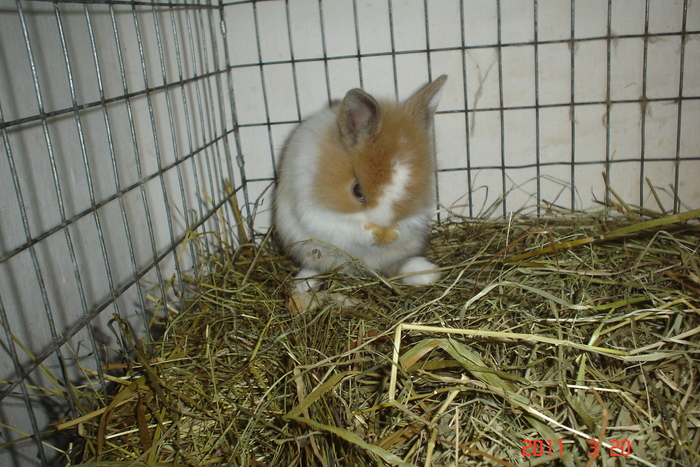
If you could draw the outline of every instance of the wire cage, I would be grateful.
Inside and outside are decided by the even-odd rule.
[[[106,386],[105,365],[119,355],[121,332],[110,321],[115,314],[146,335],[155,314],[183,287],[182,273],[192,268],[202,253],[184,240],[193,232],[214,232],[217,237],[235,242],[227,227],[237,223],[227,199],[233,193],[250,232],[263,236],[270,226],[270,189],[283,142],[300,120],[359,86],[375,95],[404,99],[428,81],[444,73],[450,76],[436,118],[438,216],[505,216],[513,212],[542,213],[547,206],[582,211],[609,197],[609,185],[630,203],[675,212],[700,204],[700,3],[687,0],[371,0],[168,0],[57,1],[3,0],[0,4],[0,302],[0,424],[2,465],[48,465],[60,456],[48,445],[66,446],[46,429],[59,420],[79,412],[66,384],[91,386],[98,395]]]

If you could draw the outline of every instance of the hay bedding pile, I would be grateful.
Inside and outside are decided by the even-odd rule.
[[[76,464],[105,465],[363,466],[378,465],[700,465],[700,376],[698,336],[700,332],[700,230],[697,210],[683,216],[658,216],[655,221],[627,211],[627,217],[552,215],[546,218],[520,218],[497,221],[452,220],[435,227],[428,256],[445,270],[438,285],[414,288],[383,279],[328,275],[324,292],[304,311],[295,311],[286,289],[294,269],[266,240],[261,246],[245,245],[237,250],[222,243],[222,254],[204,259],[191,279],[187,296],[167,310],[167,329],[162,340],[146,347],[134,340],[126,376],[114,378],[119,390],[104,407],[62,427],[77,426],[85,444]],[[128,334],[128,323],[119,323]]]

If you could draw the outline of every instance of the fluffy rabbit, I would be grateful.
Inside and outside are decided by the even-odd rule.
[[[340,104],[315,114],[299,125],[287,142],[281,158],[274,202],[274,224],[279,241],[301,268],[295,279],[300,279],[299,290],[316,286],[317,280],[304,280],[320,273],[342,267],[342,271],[349,274],[357,274],[368,269],[379,271],[388,276],[410,274],[402,279],[405,283],[419,285],[436,281],[439,276],[436,266],[421,256],[426,246],[433,211],[435,207],[435,170],[432,140],[433,117],[447,76],[443,75],[427,85],[404,103],[379,101],[360,89],[350,90]]]

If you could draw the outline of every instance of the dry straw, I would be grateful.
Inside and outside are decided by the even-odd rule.
[[[97,408],[57,428],[76,428],[83,440],[82,452],[71,459],[74,465],[108,466],[179,465],[291,466],[642,465],[700,465],[700,345],[700,310],[699,209],[675,216],[640,212],[622,205],[623,216],[552,212],[538,218],[524,216],[501,221],[453,218],[435,227],[428,254],[445,272],[439,284],[415,289],[394,280],[327,275],[323,293],[291,301],[287,289],[294,268],[272,247],[269,236],[258,245],[247,242],[242,222],[237,223],[242,246],[235,248],[219,238],[220,252],[206,256],[188,279],[189,289],[178,305],[159,310],[166,329],[161,340],[148,344],[135,337],[128,323],[118,323],[130,343],[126,373],[113,376],[114,396]],[[201,237],[193,236],[189,242],[201,247]]]

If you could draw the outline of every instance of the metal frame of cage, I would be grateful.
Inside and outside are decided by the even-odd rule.
[[[160,266],[166,258],[174,264],[173,286],[182,290],[181,246],[190,231],[214,231],[223,238],[230,236],[214,218],[222,214],[231,226],[235,223],[232,212],[225,208],[230,195],[220,187],[222,178],[235,180],[235,192],[253,233],[256,200],[248,191],[248,183],[271,183],[274,177],[248,178],[239,131],[247,126],[266,127],[273,162],[277,150],[272,132],[274,126],[295,124],[302,119],[296,65],[316,60],[324,65],[327,88],[321,91],[331,101],[329,62],[355,58],[363,85],[363,59],[379,56],[392,57],[394,87],[398,90],[396,58],[404,54],[424,54],[427,68],[431,74],[431,53],[447,51],[461,52],[463,65],[468,50],[494,47],[498,52],[500,106],[475,109],[469,100],[467,72],[462,75],[466,129],[466,164],[463,168],[442,170],[467,172],[469,215],[473,215],[471,172],[484,169],[500,170],[502,192],[507,192],[507,171],[519,168],[535,168],[537,175],[537,206],[544,202],[540,193],[540,169],[550,163],[570,167],[571,184],[576,185],[575,167],[584,164],[640,163],[639,198],[643,202],[646,112],[641,112],[641,154],[636,160],[613,159],[610,149],[610,110],[613,105],[635,103],[643,108],[651,102],[677,102],[676,154],[659,161],[675,165],[674,192],[678,188],[682,161],[700,161],[700,157],[681,157],[682,112],[684,103],[698,96],[684,96],[686,44],[691,36],[700,37],[700,31],[687,31],[688,0],[684,0],[682,26],[679,32],[649,34],[650,0],[645,2],[645,33],[615,37],[611,28],[612,0],[608,0],[607,35],[582,39],[575,37],[575,0],[571,0],[570,39],[541,41],[538,36],[538,0],[533,0],[534,42],[522,43],[501,43],[502,1],[497,0],[498,40],[493,44],[473,47],[465,43],[463,0],[459,0],[462,43],[449,48],[434,48],[430,45],[428,0],[423,0],[426,34],[426,50],[395,50],[392,0],[387,0],[392,49],[379,53],[362,53],[357,4],[352,0],[357,55],[328,56],[325,40],[324,1],[318,0],[323,56],[297,59],[290,21],[290,0],[285,1],[290,60],[263,61],[258,6],[267,0],[223,2],[198,0],[168,1],[53,2],[16,0],[14,14],[23,34],[17,41],[29,63],[36,105],[34,114],[9,120],[0,99],[0,136],[15,199],[9,202],[18,209],[23,241],[15,247],[0,253],[0,266],[9,267],[12,259],[28,255],[45,319],[50,329],[51,342],[32,351],[31,361],[23,361],[15,330],[10,324],[13,310],[10,290],[0,286],[0,316],[4,349],[11,360],[15,378],[0,388],[0,402],[14,395],[22,401],[40,464],[49,465],[51,458],[44,445],[43,428],[33,405],[31,377],[50,357],[58,362],[59,380],[73,381],[71,353],[65,347],[77,333],[87,332],[89,351],[100,388],[107,384],[102,369],[101,348],[89,323],[106,310],[122,313],[118,298],[127,291],[135,293],[142,322],[147,322],[148,299],[139,285],[149,273],[155,275],[161,305],[167,307],[169,272]],[[646,71],[642,76],[642,96],[638,99],[577,103],[575,97],[576,64],[573,51],[580,41],[606,41],[608,97],[613,40],[624,36],[644,39],[644,70],[647,64],[649,42],[660,36],[680,36],[678,95],[673,98],[646,98]],[[502,49],[523,45],[534,46],[535,94],[535,113],[536,163],[527,165],[507,164],[504,140],[504,113],[518,108],[504,105]],[[45,188],[56,198],[60,222],[37,232],[28,213],[30,202],[17,159],[25,156],[12,145],[12,134],[29,125],[40,125],[53,183]],[[27,19],[34,13],[30,4],[46,4],[55,22],[71,104],[59,109],[46,109],[37,51]],[[67,329],[60,329],[55,322],[56,310],[37,248],[54,235],[62,235],[72,267],[74,294],[81,305],[80,318]],[[59,168],[53,121],[65,117],[73,119],[89,196],[89,207],[73,214],[64,204],[65,179]],[[571,49],[570,101],[559,104],[540,104],[539,46],[554,43],[566,44]],[[575,112],[583,105],[603,105],[607,107],[606,150],[603,161],[576,161]],[[540,161],[540,110],[553,107],[568,108],[571,115],[571,159],[554,163]],[[96,178],[87,149],[84,115],[89,111],[99,110],[107,139],[111,182],[118,189],[105,198],[97,195],[93,183]],[[500,123],[500,160],[491,166],[477,166],[470,161],[470,117],[485,111],[498,112]],[[75,246],[81,239],[71,227],[86,220],[93,224],[100,250],[93,259],[102,265],[108,289],[98,303],[85,297],[85,272]],[[226,8],[251,3],[257,44],[257,62],[232,64]],[[291,64],[298,118],[279,122],[271,118],[265,76],[267,64]],[[238,124],[233,71],[242,68],[259,70],[266,122]],[[131,269],[127,277],[113,277],[102,215],[106,205],[116,206],[127,244]],[[121,105],[127,114],[133,160],[138,172],[137,180],[125,185],[120,178],[117,159],[125,156],[115,151],[111,107]],[[124,33],[114,16],[126,12],[131,15],[136,35],[143,86],[134,90],[127,78],[120,39]],[[155,170],[145,174],[141,169],[144,149],[138,139],[131,101],[145,99],[154,144]],[[91,57],[72,57],[65,29],[67,13],[79,13],[86,23]],[[83,78],[73,69],[77,60],[85,60],[92,65],[100,99],[83,102],[77,97],[75,83]],[[145,186],[150,183],[159,184],[165,208],[167,246],[159,246],[152,213],[155,208]],[[96,35],[110,35],[116,45],[118,69],[104,70]],[[140,200],[147,231],[134,231],[124,197],[135,194]],[[153,32],[160,70],[147,69],[141,30]],[[167,76],[163,53],[166,30],[173,43],[178,77]],[[119,94],[106,97],[102,84],[106,72],[119,72],[122,88]],[[172,204],[173,188],[164,179],[174,173],[181,203],[177,209],[185,214],[183,226],[176,225]],[[188,198],[183,172],[188,169],[197,193],[208,192],[212,203]],[[164,99],[169,133],[163,134],[153,100],[156,94]],[[112,30],[94,30],[92,19],[98,9],[111,15]],[[140,236],[147,238],[150,256],[145,264],[136,255],[134,244]],[[185,121],[187,149],[176,136],[175,113]],[[160,159],[166,143],[176,151],[175,159],[166,163]],[[68,392],[68,412],[76,414],[75,402]],[[192,264],[198,255],[190,243],[188,252]],[[503,217],[510,212],[505,200],[499,205]],[[570,207],[577,206],[575,191],[571,190]],[[676,197],[672,210],[677,213],[682,203]],[[206,170],[188,162],[196,159]]]

